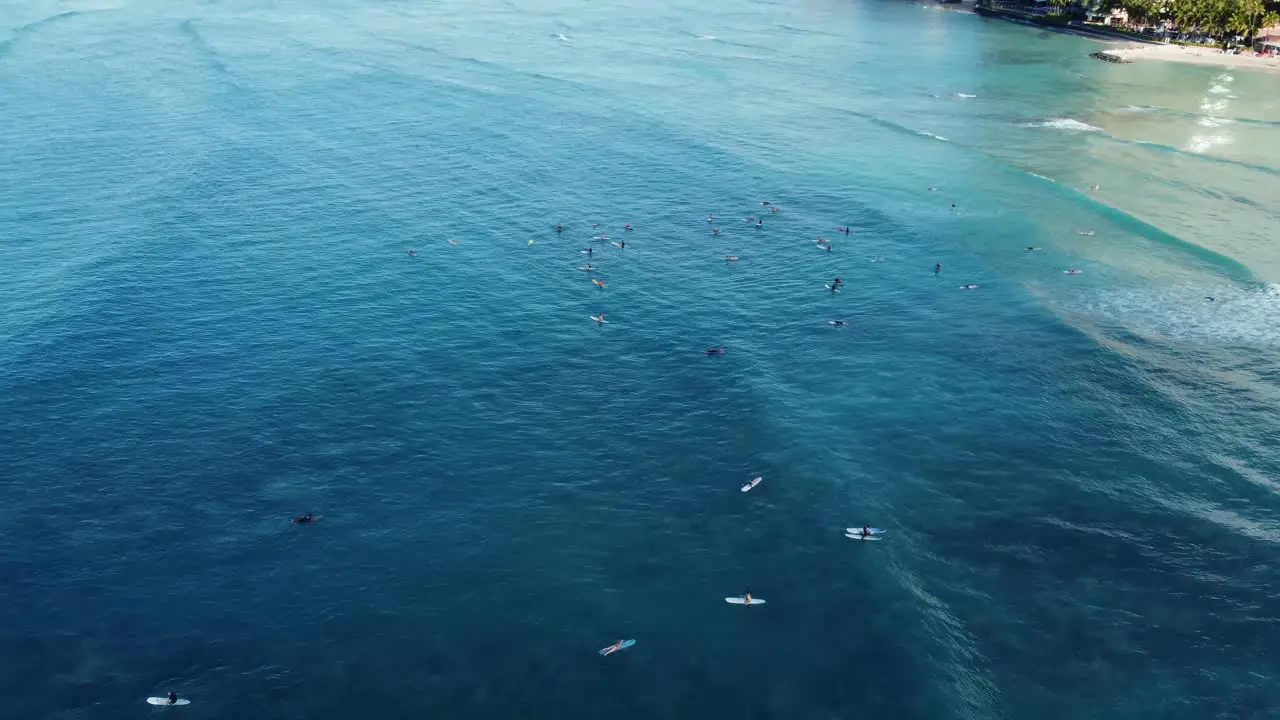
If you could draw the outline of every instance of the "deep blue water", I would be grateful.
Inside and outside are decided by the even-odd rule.
[[[1096,111],[1117,68],[1087,61],[1088,42],[899,3],[580,3],[124,2],[0,4],[0,449],[0,715],[16,718],[129,718],[180,712],[184,718],[1256,718],[1276,715],[1277,592],[1280,293],[1252,273],[1252,256],[1178,223],[1189,197],[1254,206],[1250,220],[1276,212],[1276,194],[1222,199],[1264,170],[1164,145],[1106,166],[1117,137],[1055,130],[1040,121]],[[1172,154],[1190,170],[1164,216],[1075,190],[1079,177],[1156,178]],[[842,528],[867,522],[891,530],[879,544],[845,541]],[[194,702],[181,710],[151,710],[142,699],[172,689]],[[750,589],[767,607],[731,608],[721,598]],[[1212,69],[1162,70],[1203,87]],[[595,651],[624,637],[638,645],[606,659]],[[764,199],[783,208],[752,229]],[[308,510],[325,517],[309,528],[288,521]],[[766,482],[747,495],[737,488],[758,473]]]

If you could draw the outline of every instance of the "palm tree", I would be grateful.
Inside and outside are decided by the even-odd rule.
[[[1211,36],[1220,38],[1224,51],[1229,43],[1229,34],[1232,28],[1232,22],[1236,3],[1231,0],[1203,0],[1201,26]]]
[[[1141,26],[1145,26],[1151,20],[1159,17],[1163,9],[1163,4],[1155,0],[1122,0],[1121,4],[1127,15],[1131,24]]]
[[[1200,25],[1204,16],[1204,2],[1200,0],[1172,0],[1169,6],[1169,16],[1172,23],[1180,30],[1184,32],[1189,31]]]
[[[1280,19],[1276,13],[1268,11],[1261,0],[1238,0],[1228,26],[1230,30],[1244,37],[1248,44],[1252,44],[1260,28],[1280,23]]]

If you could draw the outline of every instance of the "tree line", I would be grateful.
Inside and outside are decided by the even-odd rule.
[[[1141,26],[1166,21],[1180,32],[1197,33],[1218,39],[1226,47],[1236,36],[1243,37],[1247,44],[1255,38],[1260,29],[1280,24],[1280,14],[1262,0],[1102,0],[1097,5],[1097,11],[1108,12],[1115,8],[1124,10],[1132,24]],[[1060,11],[1079,4],[1078,0],[1050,0]]]

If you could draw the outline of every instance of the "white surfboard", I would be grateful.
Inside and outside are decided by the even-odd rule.
[[[754,488],[762,482],[763,478],[761,476],[753,479],[745,484],[741,488],[741,492],[747,492]]]
[[[621,243],[617,242],[612,242],[611,244],[615,247],[622,248],[626,247]]]
[[[846,533],[845,537],[850,539],[864,541],[878,541],[883,538],[876,536],[864,536],[860,534]]]
[[[839,292],[839,288],[834,288],[830,285],[824,285],[824,289],[825,288],[830,291],[835,292]]]
[[[887,531],[880,528],[870,527],[869,530],[871,535],[878,535],[883,534]],[[855,528],[846,528],[846,533],[851,534],[861,534],[863,530],[860,526]]]
[[[162,706],[183,706],[191,704],[189,700],[181,698],[171,705],[167,697],[148,697],[146,701],[148,704]]]
[[[730,604],[741,605],[748,605],[746,601],[745,597],[726,597],[725,601]],[[766,601],[762,599],[753,597],[749,604],[751,606],[766,604]]]
[[[601,319],[597,316],[590,316],[592,320],[600,324],[608,324],[608,321],[606,320]]]

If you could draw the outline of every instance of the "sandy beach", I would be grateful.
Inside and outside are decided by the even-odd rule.
[[[1172,44],[1143,44],[1105,50],[1108,54],[1128,60],[1159,60],[1216,66],[1237,69],[1253,69],[1276,73],[1280,73],[1280,58],[1262,57],[1250,52],[1237,55],[1226,54],[1217,49],[1205,48],[1196,48]]]

